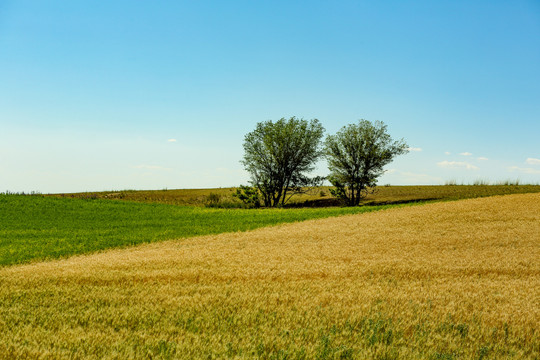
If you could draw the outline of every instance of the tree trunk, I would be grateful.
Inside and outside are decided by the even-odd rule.
[[[289,182],[288,179],[284,187],[283,194],[282,202],[281,206],[283,207],[285,203],[286,199],[287,191],[289,184]]]

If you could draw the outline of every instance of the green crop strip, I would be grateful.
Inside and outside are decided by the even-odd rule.
[[[257,210],[235,209],[215,209],[117,201],[68,199],[17,195],[0,195],[0,266],[69,256],[163,240],[229,232],[244,231],[283,223],[373,211],[398,206],[394,205],[344,208],[261,209]]]

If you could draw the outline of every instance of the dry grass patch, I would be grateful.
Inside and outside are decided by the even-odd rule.
[[[285,225],[248,232],[210,236],[154,244],[55,261],[0,269],[0,357],[102,358],[386,358],[476,359],[501,358],[539,358],[540,285],[540,194],[525,194],[433,204]]]
[[[441,186],[437,185],[409,186],[377,186],[375,194],[368,195],[360,204],[371,205],[422,201],[443,200],[451,200],[523,193],[540,193],[540,185],[517,185],[447,185]],[[207,204],[209,196],[213,195],[219,199],[223,205],[240,205],[240,201],[232,196],[236,192],[236,188],[218,188],[214,189],[187,189],[165,190],[132,190],[105,192],[62,194],[54,194],[49,196],[59,197],[110,199],[151,203],[161,203],[177,205],[200,206]],[[336,206],[341,203],[329,193],[330,186],[313,188],[307,193],[294,195],[288,204],[293,207],[298,206],[316,207],[323,206]]]

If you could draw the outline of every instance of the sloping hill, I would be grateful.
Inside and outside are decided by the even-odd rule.
[[[284,225],[247,232],[201,237],[146,245],[57,261],[9,267],[0,271],[0,357],[37,357],[44,354],[53,357],[119,358],[132,357],[185,358],[341,358],[539,358],[540,336],[540,194],[523,194],[440,203]]]

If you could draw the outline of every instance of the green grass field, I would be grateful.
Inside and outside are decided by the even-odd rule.
[[[200,207],[177,206],[155,203],[143,203],[123,201],[70,199],[36,196],[10,195],[0,195],[0,266],[61,257],[169,239],[183,238],[202,235],[251,230],[257,228],[282,223],[378,210],[389,206],[350,208],[254,209],[211,209]]]

